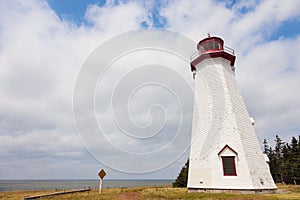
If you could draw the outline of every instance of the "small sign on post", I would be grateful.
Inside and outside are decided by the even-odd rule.
[[[99,194],[103,193],[102,192],[102,186],[103,178],[105,177],[106,173],[104,170],[105,169],[101,169],[98,174],[99,178],[100,176],[99,190]]]

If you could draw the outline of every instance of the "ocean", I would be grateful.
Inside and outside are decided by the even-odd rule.
[[[94,189],[99,187],[99,180],[0,180],[0,192],[3,191],[27,190],[66,190],[79,189],[90,188]],[[105,180],[104,178],[102,188],[129,188],[143,186],[161,186],[170,185],[175,180]]]

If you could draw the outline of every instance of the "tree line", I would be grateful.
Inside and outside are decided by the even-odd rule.
[[[298,136],[298,140],[293,136],[290,143],[284,142],[277,134],[275,137],[275,144],[274,148],[270,147],[266,139],[264,139],[263,144],[264,152],[268,157],[270,161],[269,163],[270,169],[273,179],[276,183],[291,184],[300,184],[300,135]]]
[[[275,147],[270,147],[266,139],[264,139],[263,144],[263,151],[268,157],[270,161],[269,163],[271,175],[272,175],[273,179],[276,183],[291,184],[300,184],[300,135],[298,136],[298,140],[293,136],[290,143],[284,142],[277,134],[275,137]],[[189,166],[189,161],[188,159],[184,166],[183,166],[174,183],[173,182],[173,187],[187,187],[188,172]]]

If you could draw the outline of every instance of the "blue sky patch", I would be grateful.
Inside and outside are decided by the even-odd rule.
[[[294,20],[289,20],[282,23],[281,24],[272,34],[269,39],[270,40],[277,40],[282,37],[287,38],[294,38],[298,36],[300,32],[300,20],[296,19],[292,19]]]
[[[153,26],[159,28],[164,28],[166,23],[166,19],[165,18],[161,16],[159,11],[160,11],[161,6],[159,2],[157,2],[153,8],[152,13]]]
[[[85,12],[88,6],[89,5],[93,4],[97,4],[99,6],[103,6],[106,2],[106,0],[85,0],[87,1],[81,0],[75,0],[77,1],[71,0],[47,0],[47,1],[49,5],[61,19],[62,19],[75,22],[77,24],[85,23],[84,18]]]
[[[72,0],[47,0],[47,1],[49,5],[62,20],[72,21],[73,22],[79,25],[83,24],[88,25],[88,23],[84,20],[84,16],[87,8],[89,4],[90,5],[95,4],[99,6],[102,6],[106,4],[106,0],[89,0],[85,1],[81,0],[76,1]],[[152,23],[152,27],[160,28],[164,28],[166,23],[166,19],[160,15],[159,10],[160,12],[161,5],[159,1],[155,1],[155,5],[153,7],[151,11]],[[141,27],[146,28],[150,26],[144,21],[140,23]],[[120,1],[116,0],[112,2],[112,5],[118,5]],[[129,1],[127,0],[121,2],[126,3]]]

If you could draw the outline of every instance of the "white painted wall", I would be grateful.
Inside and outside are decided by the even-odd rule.
[[[230,61],[222,58],[210,58],[202,61],[196,66],[195,87],[195,96],[190,159],[190,163],[188,181],[188,188],[200,188],[207,189],[211,188],[218,189],[274,189],[276,188],[262,153],[256,136],[254,127],[251,123],[247,110],[240,93],[236,82],[234,73],[231,68]],[[236,164],[237,176],[223,176],[222,160],[218,153],[227,144],[238,153],[235,158]],[[226,150],[221,153],[227,155],[232,155],[231,151]]]

